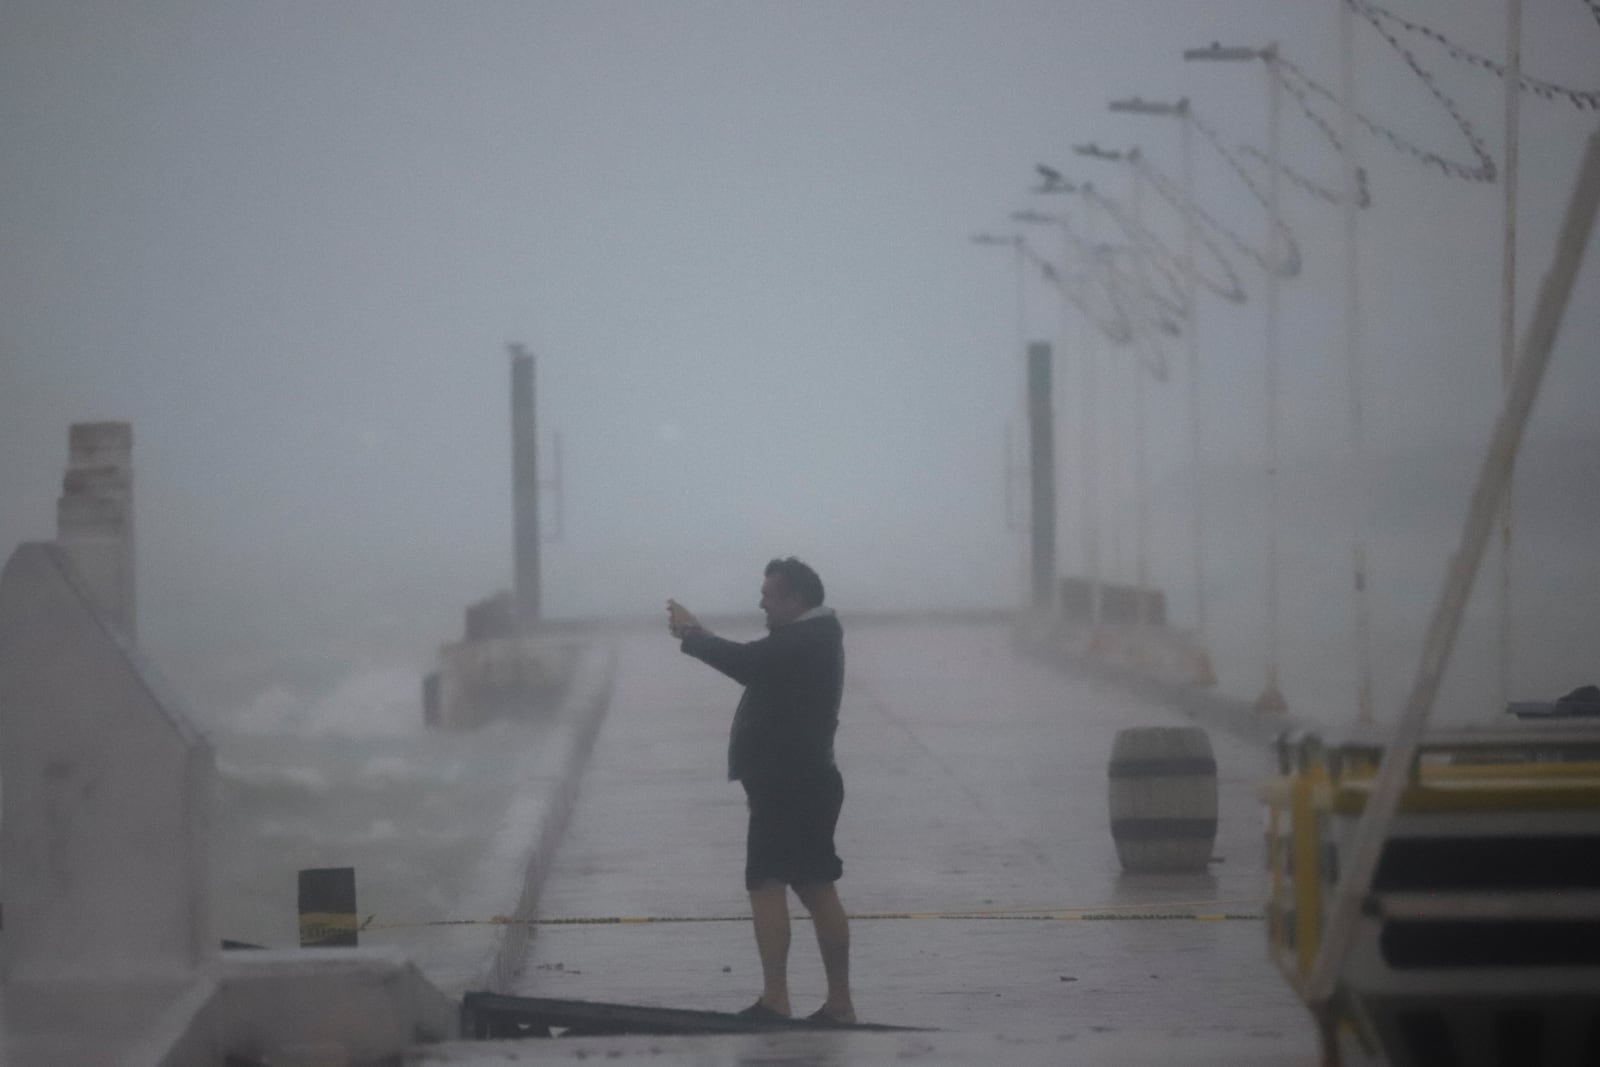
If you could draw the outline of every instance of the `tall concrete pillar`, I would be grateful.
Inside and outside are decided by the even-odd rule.
[[[519,344],[510,345],[511,364],[514,584],[515,618],[519,629],[529,628],[539,619],[541,610],[540,560],[539,485],[537,454],[536,398],[534,357]]]
[[[1044,342],[1033,342],[1028,347],[1028,394],[1031,524],[1031,579],[1032,607],[1041,611],[1051,608],[1056,578],[1056,518],[1051,346]]]
[[[104,617],[119,625],[129,639],[136,639],[135,544],[131,453],[133,432],[128,422],[72,423],[69,433],[69,461],[57,510],[57,539]]]

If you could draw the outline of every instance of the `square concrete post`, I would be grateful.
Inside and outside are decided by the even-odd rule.
[[[1037,612],[1052,609],[1056,588],[1056,518],[1051,346],[1044,342],[1034,342],[1028,346],[1028,396],[1031,527],[1031,584],[1032,606]]]
[[[519,345],[513,345],[511,367],[514,583],[515,622],[520,632],[531,629],[539,618],[541,610],[539,492],[537,445],[535,359]]]
[[[131,461],[132,429],[127,422],[74,423],[69,430],[69,462],[57,508],[57,539],[106,618],[119,626],[130,639],[137,639],[137,620],[132,469]]]

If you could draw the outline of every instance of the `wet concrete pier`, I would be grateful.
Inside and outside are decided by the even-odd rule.
[[[847,618],[848,679],[836,749],[848,792],[837,840],[846,867],[840,893],[852,916],[854,993],[863,1020],[938,1029],[923,1035],[837,1034],[686,1038],[595,1038],[523,1042],[516,1059],[591,1052],[672,1062],[742,1062],[758,1047],[777,1062],[872,1062],[913,1054],[926,1061],[1311,1063],[1316,1052],[1305,1012],[1267,961],[1258,913],[1263,886],[1261,816],[1253,792],[1272,764],[1260,740],[1213,729],[1221,812],[1214,860],[1204,875],[1124,875],[1108,829],[1106,764],[1116,730],[1189,722],[1171,707],[1014,653],[1005,626],[994,623],[875,623],[852,626]],[[540,902],[541,925],[530,943],[517,994],[733,1011],[754,999],[760,979],[742,884],[743,791],[723,780],[726,733],[738,686],[682,654],[665,634],[635,632],[622,637],[614,696]],[[821,1002],[825,984],[809,923],[793,898],[790,980],[794,1010],[804,1015]],[[479,1063],[461,1047],[417,1053],[416,1063]]]

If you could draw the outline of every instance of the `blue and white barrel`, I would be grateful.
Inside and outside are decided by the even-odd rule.
[[[1197,727],[1140,727],[1120,730],[1115,738],[1108,767],[1109,810],[1112,835],[1123,870],[1131,873],[1204,872],[1212,855],[1217,825],[1216,765],[1207,732]]]

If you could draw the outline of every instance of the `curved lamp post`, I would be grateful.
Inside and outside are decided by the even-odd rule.
[[[1017,534],[1018,571],[1020,604],[1025,608],[1031,603],[1027,569],[1024,524],[1017,522],[1014,483],[1017,467],[1014,458],[1013,423],[1008,419],[1005,423],[1003,481],[1007,529]],[[1021,360],[1026,360],[1025,247],[1021,233],[1004,233],[982,232],[968,238],[972,244],[986,246],[1010,246],[1013,251],[1016,305],[1017,351]],[[1026,399],[1026,377],[1023,373],[1020,388],[1025,411]]]
[[[1279,326],[1279,278],[1281,267],[1280,200],[1281,154],[1280,137],[1281,85],[1277,70],[1278,50],[1274,42],[1263,48],[1225,47],[1215,43],[1206,48],[1184,50],[1183,58],[1190,61],[1261,62],[1265,65],[1268,96],[1268,195],[1265,348],[1267,406],[1266,437],[1269,504],[1268,555],[1266,600],[1267,660],[1265,685],[1254,706],[1262,714],[1283,714],[1288,708],[1281,690],[1279,663],[1279,574],[1280,566],[1279,533],[1281,521],[1279,438],[1279,380],[1281,360]]]

